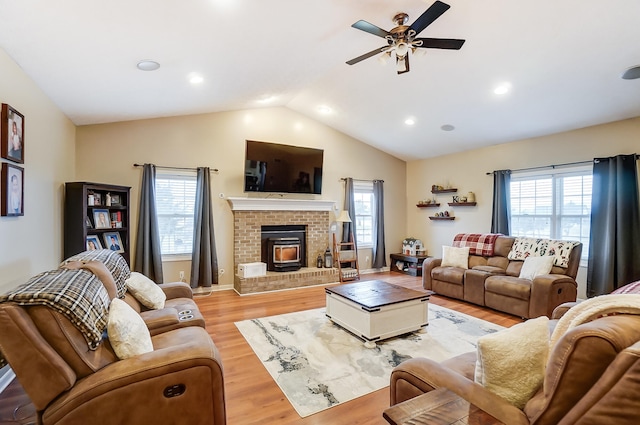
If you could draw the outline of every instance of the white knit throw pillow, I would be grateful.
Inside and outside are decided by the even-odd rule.
[[[520,409],[524,408],[525,404],[538,390],[543,383],[546,364],[549,352],[549,331],[548,324],[549,320],[545,315],[513,326],[495,333],[480,337],[477,342],[477,358],[475,374],[475,381]]]
[[[140,315],[130,306],[125,302],[116,298],[110,303],[107,330],[110,343],[119,359],[125,359],[142,354],[153,351],[153,346],[149,330]]]

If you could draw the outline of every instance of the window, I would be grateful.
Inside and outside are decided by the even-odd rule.
[[[586,261],[589,250],[590,222],[592,187],[592,170],[590,166],[575,167],[558,170],[518,174],[513,172],[511,179],[510,226],[512,236],[574,240],[582,242],[582,259]]]
[[[179,172],[172,170],[167,171],[158,171],[156,175],[156,206],[159,228],[162,256],[170,256],[191,255],[193,242],[194,213],[196,186],[196,172]]]
[[[373,247],[373,231],[375,223],[374,210],[374,205],[373,182],[354,182],[355,221],[355,237],[359,248]]]

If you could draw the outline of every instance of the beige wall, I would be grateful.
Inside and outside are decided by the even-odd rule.
[[[141,176],[141,169],[132,167],[134,163],[153,163],[157,165],[180,167],[207,166],[220,169],[212,178],[214,220],[219,266],[226,271],[219,281],[223,284],[233,284],[233,214],[225,197],[247,196],[243,191],[245,139],[249,139],[324,149],[324,162],[322,195],[284,195],[288,197],[335,200],[338,208],[342,208],[344,194],[342,177],[353,177],[359,179],[383,179],[385,183],[386,240],[389,252],[394,251],[398,240],[405,238],[406,196],[405,162],[382,152],[287,108],[268,108],[252,110],[226,112],[86,126],[77,128],[76,171],[79,180],[132,186],[132,222],[136,224]],[[165,281],[177,280],[179,270],[185,270],[188,279],[190,267],[188,262],[165,263]],[[363,251],[361,268],[369,269],[370,251]],[[132,246],[135,246],[135,232],[132,232]]]
[[[28,278],[42,271],[55,267],[62,259],[63,192],[64,182],[74,180],[75,148],[75,127],[35,84],[23,72],[4,51],[0,49],[0,102],[9,104],[25,116],[25,137],[24,164],[15,164],[24,168],[24,217],[0,217],[0,294],[22,283]],[[0,192],[4,196],[4,187]]]
[[[502,169],[516,169],[591,160],[596,157],[636,153],[640,145],[640,118],[626,120],[537,138],[518,141],[425,160],[407,162],[407,231],[409,235],[422,239],[430,255],[440,256],[442,245],[450,245],[455,233],[470,232],[490,232],[491,223],[493,179],[487,172]],[[465,194],[470,190],[476,194],[477,207],[445,207],[455,212],[455,221],[432,221],[427,218],[436,211],[433,207],[420,209],[414,206],[419,200],[432,197],[430,191],[433,184],[447,185],[458,188],[458,194]],[[579,271],[579,297],[585,297],[585,269]],[[438,195],[439,201],[451,201],[451,196]],[[441,210],[445,209],[441,202]]]

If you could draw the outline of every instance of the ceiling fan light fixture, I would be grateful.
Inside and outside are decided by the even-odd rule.
[[[389,50],[378,57],[378,61],[383,65],[387,65],[390,62],[391,58],[391,53]]]
[[[403,42],[399,42],[396,46],[395,52],[397,53],[395,54],[401,58],[404,58],[407,54],[409,50],[409,48],[407,44]]]

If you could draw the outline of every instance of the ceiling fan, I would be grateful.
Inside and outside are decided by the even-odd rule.
[[[397,26],[389,31],[380,28],[364,20],[360,20],[353,24],[352,27],[386,39],[388,44],[345,62],[351,65],[381,53],[390,58],[393,52],[396,58],[397,74],[409,72],[409,52],[415,52],[417,48],[433,48],[459,50],[466,41],[461,39],[417,38],[417,35],[449,9],[449,5],[437,0],[420,16],[410,25],[406,25],[409,17],[406,13],[397,13],[393,19]]]

